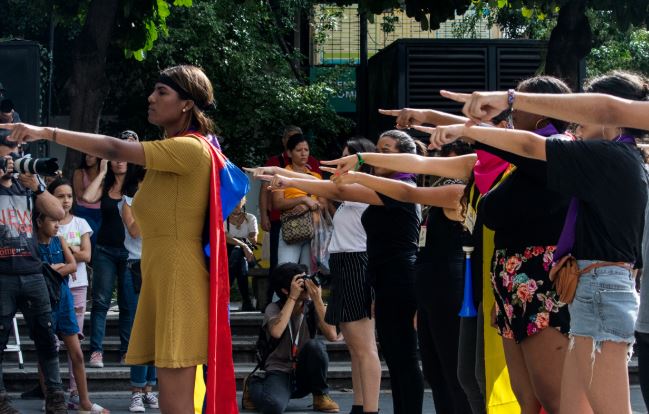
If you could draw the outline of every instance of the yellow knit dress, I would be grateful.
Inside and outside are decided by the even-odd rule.
[[[211,157],[205,143],[194,137],[178,137],[152,142],[143,142],[145,157],[146,175],[134,199],[133,211],[142,235],[142,286],[126,359],[126,363],[137,365],[153,363],[158,367],[167,368],[189,367],[207,363],[209,283],[209,276],[204,257],[201,237],[208,206]]]

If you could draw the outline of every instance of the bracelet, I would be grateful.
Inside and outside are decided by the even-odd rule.
[[[293,300],[293,301],[297,302],[297,298],[294,298],[289,295],[288,298]]]
[[[59,128],[55,127],[52,132],[52,141],[56,143],[58,141],[56,141],[58,129]]]
[[[509,89],[507,92],[507,100],[509,108],[510,113],[513,109],[515,98],[515,90],[513,89]]]
[[[360,153],[356,153],[357,158],[357,162],[354,168],[354,171],[358,171],[362,166],[365,162],[362,157]]]

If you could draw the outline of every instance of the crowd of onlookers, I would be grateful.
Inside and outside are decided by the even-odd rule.
[[[244,381],[242,407],[267,413],[284,413],[290,400],[312,394],[314,411],[340,412],[327,386],[328,355],[318,331],[329,341],[345,341],[351,356],[353,395],[352,414],[378,414],[381,370],[377,343],[389,371],[394,413],[421,414],[425,380],[431,388],[436,412],[482,414],[497,401],[499,408],[528,414],[568,412],[630,412],[627,362],[637,336],[642,393],[649,397],[648,299],[640,303],[634,282],[648,257],[646,225],[649,173],[637,143],[649,126],[635,111],[646,110],[649,88],[643,76],[616,71],[591,80],[585,88],[591,95],[573,95],[561,80],[543,75],[527,79],[510,91],[466,95],[443,92],[444,96],[465,103],[464,117],[421,108],[381,111],[396,118],[396,129],[382,132],[375,143],[362,137],[347,140],[339,160],[319,162],[310,155],[309,141],[298,127],[287,127],[281,140],[285,150],[261,167],[248,169],[260,181],[259,218],[270,248],[269,283],[257,345],[258,366]],[[171,134],[184,124],[175,138],[139,144],[136,133],[126,130],[119,139],[26,125],[10,126],[12,140],[0,135],[0,156],[6,156],[0,183],[0,207],[4,220],[0,229],[0,274],[16,277],[0,277],[0,344],[4,349],[15,310],[22,310],[37,348],[42,383],[25,394],[44,396],[46,413],[64,413],[68,407],[83,413],[109,412],[90,400],[80,344],[89,284],[91,309],[90,367],[104,367],[103,344],[115,284],[119,311],[120,351],[125,363],[154,361],[157,367],[131,364],[131,412],[159,405],[152,388],[160,380],[160,405],[169,412],[189,412],[196,366],[219,346],[221,362],[209,367],[228,376],[207,381],[209,395],[220,383],[221,406],[233,412],[234,383],[229,328],[217,302],[206,317],[208,302],[224,296],[207,281],[227,282],[212,256],[207,267],[200,232],[205,229],[205,210],[219,218],[210,241],[210,252],[229,255],[229,284],[238,283],[242,310],[254,310],[248,275],[259,240],[256,217],[246,211],[245,197],[222,222],[217,208],[216,145],[206,138],[214,128],[203,111],[214,103],[211,84],[199,67],[179,66],[163,71],[149,99],[149,120]],[[59,177],[46,183],[30,173],[14,175],[10,152],[34,136],[130,162],[101,160],[86,155],[71,182]],[[58,364],[58,339],[66,345],[70,368],[70,396],[66,401]],[[411,127],[430,135],[430,148],[440,152],[429,158],[425,144],[403,131]],[[0,381],[0,414],[14,414],[14,410]],[[418,174],[440,177],[433,186],[418,186]],[[162,217],[169,220],[165,228],[154,221]],[[214,412],[215,400],[207,400],[207,409]],[[210,194],[200,192],[210,179]],[[641,287],[643,296],[649,296],[649,285]],[[325,281],[329,297],[322,298]]]

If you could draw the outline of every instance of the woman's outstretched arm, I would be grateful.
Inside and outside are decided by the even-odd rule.
[[[514,109],[576,123],[616,126],[649,130],[649,102],[628,100],[604,94],[583,93],[579,94],[542,94],[515,92],[513,103]],[[465,94],[442,91],[443,96],[464,104],[463,113],[474,121],[485,122],[509,107],[507,92],[475,92],[471,94]]]
[[[8,140],[16,142],[29,142],[39,140],[47,140],[55,142],[59,144],[91,155],[109,160],[118,161],[124,161],[135,164],[141,165],[145,165],[145,157],[142,145],[138,142],[132,142],[102,135],[71,131],[58,128],[46,127],[39,127],[27,124],[17,123],[19,124],[0,124],[0,129],[6,129],[11,131]]]

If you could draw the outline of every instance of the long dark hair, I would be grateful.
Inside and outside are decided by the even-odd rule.
[[[48,185],[47,189],[50,194],[54,194],[54,191],[59,187],[63,185],[68,185],[72,189],[73,197],[74,199],[74,188],[71,182],[67,179],[63,177],[59,177],[54,180]]]
[[[598,77],[588,80],[584,88],[584,92],[597,93],[602,93],[630,100],[641,101],[645,101],[649,100],[649,88],[646,80],[641,74],[626,71],[616,70]],[[637,138],[647,134],[647,131],[638,129],[626,128],[621,129],[625,134],[633,136]]]
[[[122,193],[129,197],[133,197],[137,191],[140,183],[144,178],[146,171],[144,167],[140,165],[130,164],[129,162],[126,173],[122,187]]]
[[[533,93],[550,94],[562,94],[571,93],[570,87],[564,82],[562,80],[555,77],[544,75],[539,76],[535,76],[519,82],[516,88],[517,91]],[[569,123],[565,121],[548,118],[548,121],[561,133],[567,130]]]
[[[383,137],[387,137],[391,138],[396,141],[396,146],[400,153],[405,153],[416,154],[424,156],[427,155],[427,149],[425,144],[420,141],[413,138],[405,132],[400,130],[388,130],[380,134],[379,139]]]
[[[366,152],[376,152],[376,148],[375,144],[368,139],[363,137],[355,137],[348,140],[345,145],[348,149],[349,155]],[[366,173],[370,173],[372,169],[371,165],[363,164],[359,171]]]

